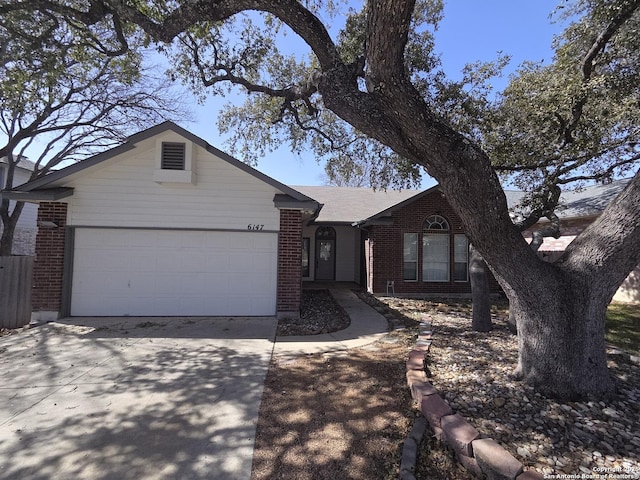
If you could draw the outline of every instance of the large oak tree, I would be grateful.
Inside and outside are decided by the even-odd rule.
[[[332,35],[323,18],[332,18],[326,7],[334,2],[282,0],[197,0],[182,1],[94,0],[77,1],[53,0],[5,1],[0,12],[35,10],[73,19],[89,27],[106,19],[113,23],[113,42],[128,50],[127,26],[134,25],[165,49],[178,48],[174,71],[197,89],[208,87],[215,93],[223,93],[222,85],[235,83],[256,96],[264,107],[253,111],[254,121],[262,121],[267,135],[285,135],[295,146],[308,140],[328,152],[339,146],[376,156],[380,176],[398,168],[410,171],[418,165],[437,180],[464,225],[468,237],[493,270],[508,297],[518,325],[520,344],[520,371],[524,380],[547,394],[563,398],[608,395],[615,386],[607,371],[604,332],[606,307],[620,284],[640,260],[640,174],[636,174],[622,193],[607,208],[602,215],[573,242],[559,261],[551,265],[539,259],[511,220],[503,189],[491,159],[474,134],[474,124],[461,129],[463,122],[452,122],[433,98],[437,78],[431,70],[428,55],[416,54],[416,49],[431,49],[430,16],[438,13],[432,3],[407,0],[380,0],[368,2],[362,11],[351,14],[340,35]],[[618,0],[608,14],[602,31],[592,31],[590,48],[583,53],[587,66],[597,64],[611,39],[637,20],[640,1]],[[307,62],[277,50],[281,28],[292,32],[311,48],[311,58]],[[572,136],[579,130],[581,102],[574,104],[576,116],[570,116],[567,133]],[[343,123],[326,122],[327,115],[336,115]]]

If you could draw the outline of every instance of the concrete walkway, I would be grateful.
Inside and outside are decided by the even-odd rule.
[[[385,318],[347,289],[331,289],[332,294],[352,319],[349,328],[332,334],[297,337],[278,337],[274,343],[277,321],[271,318],[77,318],[44,325],[0,339],[0,479],[32,479],[151,480],[186,479],[249,480],[258,414],[265,378],[272,355],[281,358],[321,352],[340,352],[372,343],[384,336],[388,328]]]
[[[384,337],[388,331],[388,322],[381,314],[361,300],[350,289],[329,289],[332,295],[349,316],[351,321],[349,327],[343,330],[326,334],[303,336],[287,336],[277,337],[273,352],[275,356],[285,356],[290,357],[307,354],[340,352],[370,344]]]

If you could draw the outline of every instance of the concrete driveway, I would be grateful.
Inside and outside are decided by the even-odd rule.
[[[249,479],[256,425],[264,380],[272,353],[277,321],[273,318],[198,318],[75,319],[38,327],[19,334],[0,338],[0,479]]]

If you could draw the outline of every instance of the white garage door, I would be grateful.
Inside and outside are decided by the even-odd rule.
[[[219,315],[246,316],[274,315],[276,307],[277,271],[277,233],[220,232],[78,228],[75,233],[71,304],[71,316],[215,316]]]

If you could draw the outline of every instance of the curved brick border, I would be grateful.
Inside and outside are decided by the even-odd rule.
[[[455,453],[457,459],[466,469],[479,476],[485,476],[489,480],[541,480],[545,477],[534,471],[523,472],[523,465],[507,451],[491,438],[481,438],[480,433],[459,414],[453,412],[451,408],[442,398],[434,386],[427,379],[424,367],[424,361],[432,342],[432,318],[425,315],[420,323],[418,339],[414,347],[409,353],[406,363],[406,371],[407,383],[418,408],[424,416],[417,419],[403,447],[400,476],[401,480],[416,480],[414,475],[418,448],[428,423],[438,440],[445,442]]]

